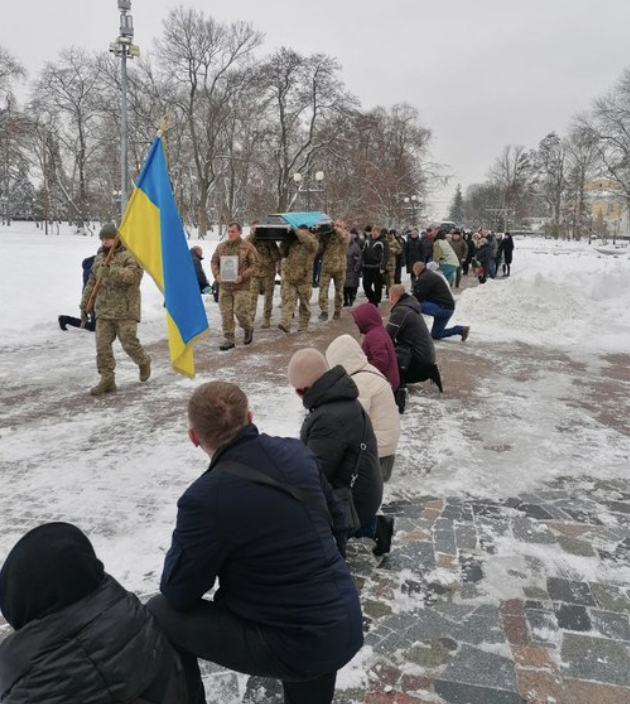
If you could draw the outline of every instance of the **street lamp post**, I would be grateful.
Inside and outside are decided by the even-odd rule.
[[[127,58],[133,58],[139,56],[139,47],[132,43],[134,34],[133,19],[130,13],[131,7],[131,0],[117,0],[120,17],[120,33],[116,41],[110,44],[110,52],[121,58],[121,189],[120,207],[122,220],[129,196],[127,191],[129,178],[128,171],[128,127],[127,104]]]
[[[419,200],[418,195],[412,195],[410,196],[406,196],[403,200],[406,205],[407,209],[411,208],[412,212],[412,226],[415,227],[416,225],[416,215],[415,211],[416,205]]]
[[[310,199],[311,193],[316,193],[324,191],[322,187],[314,189],[310,188],[310,182],[309,171],[306,174],[306,186],[305,190],[307,197],[307,210],[310,211],[311,205]],[[300,191],[300,185],[304,177],[297,171],[292,177],[298,188],[298,194]],[[320,170],[315,173],[315,179],[318,184],[322,184],[325,177],[324,172]]]

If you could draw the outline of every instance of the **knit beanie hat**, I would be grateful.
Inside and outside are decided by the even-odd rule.
[[[292,357],[289,363],[288,370],[288,375],[289,383],[296,389],[306,389],[310,387],[329,370],[329,366],[323,354],[314,348],[306,348],[296,352]]]
[[[108,239],[115,239],[117,232],[117,228],[115,224],[110,222],[104,225],[101,229],[99,233],[99,237],[101,240]]]

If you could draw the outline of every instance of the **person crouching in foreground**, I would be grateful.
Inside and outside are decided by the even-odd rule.
[[[283,680],[285,704],[331,704],[337,673],[363,646],[362,617],[357,591],[339,548],[331,529],[331,517],[340,527],[341,511],[313,453],[297,440],[261,435],[253,422],[246,395],[237,385],[214,381],[198,387],[188,404],[189,439],[212,459],[208,468],[186,491],[178,502],[177,522],[161,579],[161,594],[147,604],[180,654],[187,670],[192,703],[206,702],[197,657],[243,673]],[[201,598],[218,581],[219,588],[211,602]]]
[[[323,471],[334,489],[350,486],[361,527],[353,537],[372,537],[376,543],[373,552],[377,557],[389,552],[393,533],[393,518],[376,514],[381,504],[383,491],[383,479],[378,458],[377,442],[371,422],[358,400],[359,393],[356,385],[340,364],[330,369],[325,357],[316,349],[306,348],[294,353],[287,368],[289,381],[309,412],[303,423],[300,435],[301,439],[315,454]]]
[[[179,658],[158,627],[149,611],[105,571],[88,538],[75,525],[58,522],[41,525],[24,535],[10,552],[0,572],[0,610],[15,631],[0,644],[0,700],[5,704],[37,702],[108,704],[143,701],[154,704],[184,704],[188,701],[184,673]]]

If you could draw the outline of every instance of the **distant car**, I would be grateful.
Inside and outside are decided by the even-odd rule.
[[[332,233],[333,227],[333,221],[327,214],[320,212],[292,212],[288,213],[272,214],[267,216],[258,223],[256,229],[256,237],[261,240],[282,240],[288,235],[292,235],[299,226],[306,225],[311,233],[321,236]]]

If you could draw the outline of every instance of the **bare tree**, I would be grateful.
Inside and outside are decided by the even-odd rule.
[[[205,16],[203,12],[181,6],[169,12],[157,50],[163,73],[179,88],[175,101],[176,110],[181,110],[184,117],[195,169],[198,191],[197,227],[199,236],[204,237],[208,227],[208,200],[229,157],[224,152],[225,124],[230,118],[232,108],[238,92],[248,77],[244,70],[254,51],[260,45],[262,37],[250,24],[243,22],[224,24]]]
[[[33,88],[32,107],[38,112],[48,111],[51,115],[60,149],[53,161],[56,180],[64,193],[77,225],[82,229],[90,220],[90,188],[88,172],[97,148],[101,126],[97,104],[97,98],[99,76],[94,58],[84,50],[74,47],[62,51],[57,62],[46,64]]]
[[[295,173],[308,174],[312,169],[314,158],[332,139],[320,129],[329,117],[348,109],[350,99],[339,76],[340,67],[334,59],[324,54],[305,56],[290,48],[282,47],[265,62],[261,70],[264,83],[267,87],[268,99],[263,105],[267,110],[269,125],[267,148],[275,168],[275,177],[278,210],[282,211],[290,208],[292,179]]]
[[[503,150],[501,154],[496,160],[490,172],[491,179],[500,189],[502,196],[501,208],[503,217],[503,228],[508,229],[511,214],[515,219],[522,219],[527,213],[527,200],[530,193],[529,181],[531,174],[531,159],[524,146],[507,145]]]
[[[573,239],[579,239],[584,236],[591,235],[593,225],[586,187],[588,183],[594,176],[594,171],[599,163],[599,145],[596,136],[591,129],[586,125],[584,117],[578,117],[575,122],[569,134],[566,144],[567,198],[565,206],[567,218]]]
[[[2,206],[3,220],[10,225],[12,217],[12,207],[16,198],[19,185],[28,181],[28,160],[26,147],[30,131],[30,123],[26,116],[19,108],[13,92],[13,85],[17,80],[25,78],[26,72],[24,68],[7,50],[0,46],[0,202]]]

